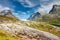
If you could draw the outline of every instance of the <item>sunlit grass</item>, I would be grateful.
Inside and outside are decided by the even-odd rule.
[[[23,24],[27,25],[29,27],[33,28],[44,31],[54,34],[60,37],[60,28],[58,29],[59,28],[55,28],[49,24],[44,22],[34,22],[30,21],[32,22],[23,22]]]
[[[0,30],[0,40],[24,40],[21,38],[16,36],[16,37],[11,36],[11,34],[9,34],[2,30]]]
[[[13,22],[14,23],[19,21],[19,19],[10,17],[5,16],[1,15],[0,16],[0,20],[3,24],[3,20],[4,21],[8,22],[7,21],[9,22]]]

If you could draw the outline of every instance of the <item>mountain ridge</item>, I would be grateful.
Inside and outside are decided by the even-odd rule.
[[[56,16],[60,16],[60,5],[53,5],[52,9],[49,11],[48,15],[51,15],[54,16],[52,15]],[[34,16],[34,19],[33,16],[34,15],[38,14],[37,13],[36,11],[36,13],[31,15],[28,19],[31,20],[35,20],[37,18],[41,18],[39,17],[44,15],[39,14],[41,15]],[[43,14],[46,15],[48,14]],[[38,11],[38,13],[39,13],[39,12]]]
[[[12,12],[11,10],[4,10],[0,12],[0,15],[2,15],[10,17],[15,17]]]
[[[60,5],[53,5],[52,9],[50,10],[49,14],[53,14],[54,12],[54,14],[59,13],[60,9]]]
[[[32,20],[36,18],[37,17],[41,16],[42,15],[38,12],[37,12],[33,14],[28,18],[28,20]]]

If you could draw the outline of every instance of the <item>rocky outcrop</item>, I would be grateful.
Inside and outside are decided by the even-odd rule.
[[[4,10],[0,12],[0,15],[11,17],[15,17],[11,11],[12,10]]]
[[[59,15],[60,17],[60,5],[53,5],[52,9],[50,10],[49,14]]]
[[[32,20],[42,15],[38,12],[33,14],[28,18],[28,20]]]

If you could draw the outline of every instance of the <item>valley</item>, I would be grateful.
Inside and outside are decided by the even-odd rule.
[[[11,11],[7,10],[5,11],[5,10],[1,12],[0,12],[0,40],[60,40],[60,15],[59,15],[60,13],[58,11],[60,11],[59,7],[60,8],[60,6],[57,5],[53,5],[54,8],[53,9],[55,9],[55,10],[49,12],[49,14],[46,14],[41,16],[41,14],[38,12],[36,13],[31,15],[30,18],[28,18],[29,21],[23,21],[14,16]],[[57,7],[55,8],[55,7]],[[57,11],[57,10],[59,10]],[[6,11],[8,11],[6,12]],[[55,14],[54,13],[55,13]],[[59,27],[58,26],[59,26]]]

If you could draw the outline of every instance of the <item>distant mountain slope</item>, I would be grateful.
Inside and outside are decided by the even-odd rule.
[[[53,24],[57,24],[60,25],[60,5],[53,5],[53,6],[49,13],[44,15],[41,16],[43,17],[38,17],[34,19],[33,20],[33,21],[37,21],[41,22],[41,21]]]
[[[4,10],[0,12],[0,15],[2,15],[10,17],[15,17],[12,12],[11,10]]]
[[[32,20],[42,15],[38,12],[33,14],[28,18],[28,20]]]
[[[52,9],[50,10],[49,14],[55,14],[60,16],[60,5],[53,5]]]
[[[56,25],[60,25],[60,5],[53,5],[53,7],[49,13],[50,17],[51,18],[52,18],[51,24],[52,23]]]

